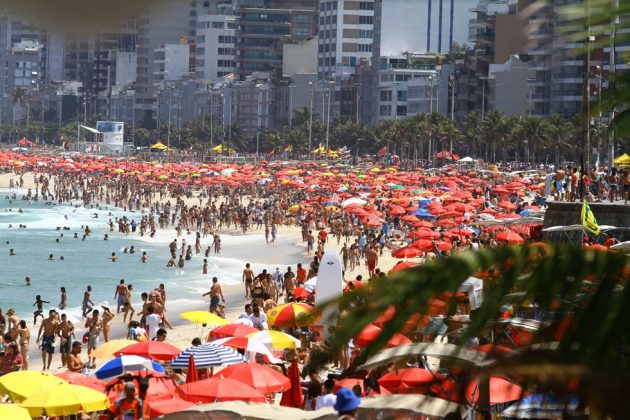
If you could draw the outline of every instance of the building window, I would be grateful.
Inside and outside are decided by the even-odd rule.
[[[359,24],[373,24],[373,16],[359,16]]]
[[[301,24],[309,24],[310,22],[310,16],[308,15],[297,15],[296,19],[296,23]]]
[[[407,101],[407,91],[398,91],[397,94],[398,101]]]
[[[218,41],[219,43],[230,44],[234,43],[234,37],[232,36],[227,36],[221,35],[218,37]]]
[[[380,101],[383,102],[391,102],[392,100],[392,91],[390,90],[382,90],[380,93]]]
[[[391,106],[387,105],[380,105],[379,110],[379,115],[382,116],[390,116],[391,114]]]
[[[223,29],[224,27],[224,22],[212,22],[212,23],[211,27],[215,29]]]
[[[403,105],[399,105],[398,107],[397,105],[397,116],[406,116],[407,114],[407,106]]]
[[[309,28],[298,27],[296,30],[296,36],[301,37],[308,37],[310,33],[309,32]]]
[[[371,2],[365,1],[361,1],[360,4],[360,10],[374,10],[374,4]]]
[[[357,44],[358,52],[372,52],[372,44]]]
[[[372,39],[373,37],[373,31],[371,30],[359,30],[358,34],[358,38],[365,39]]]

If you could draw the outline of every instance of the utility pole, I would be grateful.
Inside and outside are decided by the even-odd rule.
[[[288,119],[289,131],[293,130],[292,129],[292,125],[293,107],[293,89],[295,86],[291,84],[289,84],[289,112]]]
[[[308,152],[309,156],[310,156],[312,144],[312,135],[313,115],[313,111],[314,93],[314,89],[313,82],[309,80],[310,92],[310,106],[309,127],[309,141]]]
[[[330,122],[330,114],[331,102],[332,90],[334,85],[334,81],[329,81],[328,85],[328,102],[327,117],[326,138],[326,160],[330,159],[329,158],[329,144]]]

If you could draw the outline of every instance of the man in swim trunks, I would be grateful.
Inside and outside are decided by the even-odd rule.
[[[50,309],[48,318],[47,318],[42,321],[38,334],[37,342],[41,342],[43,366],[43,371],[50,369],[50,366],[54,352],[54,348],[55,334],[57,330],[58,322],[55,309]]]
[[[218,278],[213,276],[212,285],[210,291],[204,294],[203,297],[210,295],[210,304],[209,311],[212,313],[218,313],[218,309],[220,304],[221,303],[225,304],[225,300],[222,291],[221,287],[218,282]]]
[[[120,312],[121,307],[124,307],[126,299],[126,288],[124,279],[121,279],[119,283],[116,288],[115,295],[115,299],[117,302],[117,313],[121,313]]]
[[[245,284],[246,295],[245,298],[246,298],[250,297],[251,291],[252,286],[254,278],[254,273],[252,269],[250,267],[250,263],[247,263],[245,268],[243,271],[243,281]]]

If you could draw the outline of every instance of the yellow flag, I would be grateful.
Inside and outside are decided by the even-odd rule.
[[[595,235],[599,235],[600,231],[600,228],[590,207],[584,199],[583,204],[581,211],[581,221],[584,227],[589,231]]]

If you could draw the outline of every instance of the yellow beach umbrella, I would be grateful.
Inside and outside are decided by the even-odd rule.
[[[64,416],[76,414],[83,412],[88,413],[107,409],[110,405],[106,394],[84,386],[69,384],[64,382],[60,382],[55,385],[46,387],[32,395],[21,403],[22,407],[27,409],[30,414],[34,417],[49,416]]]
[[[267,345],[277,349],[295,349],[301,345],[301,342],[297,339],[285,333],[274,330],[265,330],[247,335],[247,337],[251,343],[259,343]]]
[[[150,149],[155,150],[167,150],[169,149],[168,146],[158,141],[157,143],[150,146]]]
[[[296,212],[300,210],[300,205],[293,205],[288,208],[289,211]]]
[[[624,154],[613,160],[616,165],[625,166],[630,166],[630,157],[628,154],[624,153]]]
[[[180,314],[180,317],[187,320],[200,324],[204,324],[212,326],[218,326],[227,325],[229,322],[215,314],[205,311],[190,311]]]
[[[56,376],[41,372],[35,371],[15,371],[0,377],[0,396],[8,395],[12,401],[18,403],[24,400],[42,388],[50,386],[64,381]]]
[[[96,358],[103,359],[108,359],[116,357],[115,353],[126,347],[138,343],[135,341],[123,339],[118,339],[116,340],[112,340],[105,343],[100,346],[92,351],[91,356]]]
[[[0,404],[0,419],[23,420],[31,420],[31,416],[27,410],[15,404]]]

